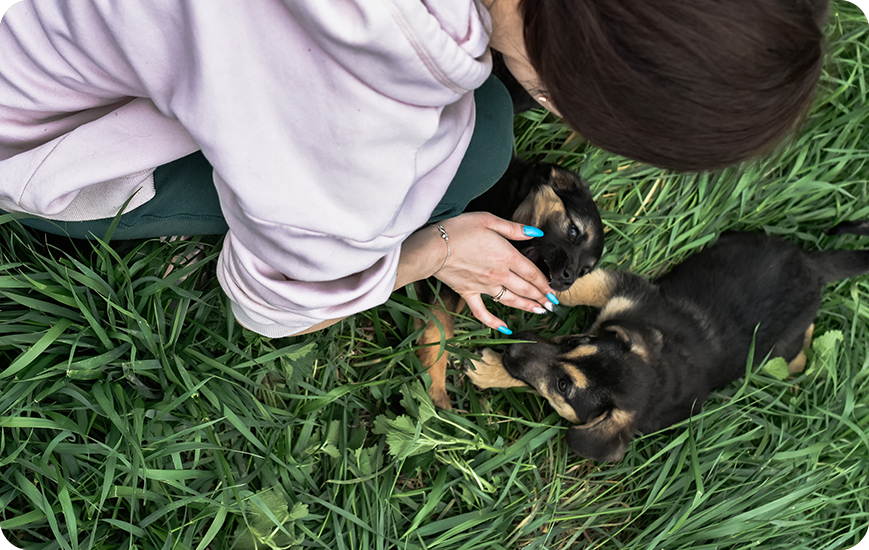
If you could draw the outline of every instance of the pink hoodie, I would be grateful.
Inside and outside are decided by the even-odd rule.
[[[326,319],[352,314],[385,302],[392,290],[402,240],[426,221],[454,176],[474,129],[473,93],[490,74],[489,15],[475,0],[24,0],[12,6],[0,22],[0,209],[35,213],[50,219],[81,220],[111,217],[137,189],[132,208],[153,197],[153,168],[201,149],[214,167],[214,180],[230,230],[219,260],[218,277],[241,324],[269,337],[290,335]]]

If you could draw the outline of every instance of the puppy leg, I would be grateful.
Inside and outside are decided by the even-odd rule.
[[[600,308],[605,305],[618,289],[618,275],[614,272],[601,269],[597,269],[574,282],[572,286],[564,291],[556,293],[560,303],[567,306],[585,305]]]
[[[810,348],[812,340],[814,328],[814,324],[811,324],[804,335],[802,348],[798,355],[788,363],[788,373],[792,375],[800,373],[804,370],[807,359],[805,350]]]
[[[812,323],[807,330],[804,336],[803,348],[806,349],[810,348],[812,342],[814,329],[815,327],[814,323]]]
[[[503,365],[501,355],[488,348],[484,348],[480,360],[472,360],[473,369],[469,368],[465,370],[466,374],[477,387],[482,388],[502,388],[528,386],[524,382],[512,377],[506,370]]]
[[[434,320],[429,320],[418,341],[420,346],[416,353],[422,364],[427,370],[432,382],[428,393],[436,407],[447,410],[451,409],[450,399],[445,386],[446,371],[449,364],[449,353],[439,345],[441,341],[441,330]],[[453,314],[459,312],[464,308],[465,302],[460,296],[449,289],[444,289],[441,293],[441,298],[446,309],[434,308],[430,310],[437,319],[443,331],[444,342],[454,337],[454,323]]]
[[[801,350],[799,354],[793,359],[788,363],[788,375],[794,375],[800,373],[804,370],[806,364],[807,358],[805,350]]]

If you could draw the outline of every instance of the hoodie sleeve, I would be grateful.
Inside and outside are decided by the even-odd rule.
[[[362,0],[358,2],[209,0],[126,2],[91,0],[26,0],[10,10],[0,27],[0,44],[16,43],[15,57],[23,59],[21,73],[3,80],[9,70],[0,68],[0,113],[26,119],[26,140],[0,135],[0,158],[51,144],[51,139],[70,140],[81,125],[98,122],[112,129],[114,107],[139,98],[153,106],[117,124],[147,129],[147,138],[136,143],[137,155],[123,142],[112,151],[94,152],[90,162],[110,164],[117,175],[139,172],[142,156],[165,162],[189,153],[191,143],[200,148],[214,167],[214,180],[229,228],[219,262],[218,277],[241,323],[271,338],[293,334],[324,320],[355,313],[386,301],[393,287],[401,242],[427,219],[454,176],[474,128],[473,90],[490,74],[487,13],[473,0]],[[51,177],[28,182],[24,193],[47,205],[58,191]],[[41,79],[38,99],[25,93],[35,76]],[[38,130],[54,123],[49,139],[39,142]],[[156,155],[168,135],[178,142]],[[37,44],[20,37],[33,31],[41,37]],[[78,184],[62,189],[66,198],[76,194]]]

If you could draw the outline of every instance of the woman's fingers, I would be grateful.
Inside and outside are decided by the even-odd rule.
[[[521,241],[543,236],[540,229],[508,221],[487,213],[468,213],[442,222],[450,236],[451,256],[436,276],[450,286],[464,298],[476,318],[484,324],[505,334],[509,334],[509,330],[504,322],[486,309],[481,295],[488,295],[505,305],[537,314],[552,311],[555,298],[546,276],[527,258],[520,253],[509,241]]]
[[[539,301],[553,291],[549,286],[549,281],[543,273],[529,260],[516,251],[516,260],[511,265],[511,271],[535,287],[541,293],[525,288],[518,288],[514,289],[517,293],[528,298]],[[488,221],[490,228],[506,239],[516,241],[521,241],[544,236],[543,231],[536,227],[524,225],[502,219],[492,215]]]
[[[512,334],[512,332],[503,321],[488,311],[484,304],[480,295],[463,297],[472,313],[481,323],[506,335]]]
[[[549,291],[547,277],[541,275],[546,284],[542,291],[540,286],[530,281],[530,275],[523,275],[519,273],[513,272],[508,275],[508,280],[503,285],[517,299],[512,302],[505,302],[502,298],[501,302],[527,311],[534,311],[534,307],[548,307],[555,304],[554,300],[554,293]],[[530,265],[535,273],[539,273],[539,270],[532,264]]]
[[[513,292],[504,286],[502,286],[500,291],[495,292],[492,296],[494,300],[507,306],[537,314],[544,314],[554,309],[552,302],[545,300],[544,306],[537,302],[524,297]],[[498,330],[504,334],[512,334],[508,326],[499,318],[494,315],[486,308],[480,294],[479,295],[463,296],[473,315],[481,322],[488,327]]]
[[[501,292],[493,296],[493,301],[503,304],[507,306],[537,314],[544,314],[548,312],[554,311],[554,304],[544,297],[541,301],[531,299],[512,289],[502,285]]]
[[[453,220],[477,224],[493,232],[499,237],[498,242],[502,247],[503,260],[497,263],[498,267],[505,267],[540,290],[542,294],[538,295],[531,293],[519,293],[536,300],[552,292],[547,277],[535,266],[533,262],[518,252],[514,246],[506,241],[524,241],[543,236],[543,231],[538,228],[517,223],[500,218],[492,214],[484,212],[462,214]],[[482,243],[478,238],[471,242],[471,249],[476,253],[472,260],[481,266],[485,265],[487,259]],[[461,245],[457,241],[456,246]]]
[[[507,220],[488,213],[479,213],[488,217],[485,221],[487,227],[493,230],[508,240],[520,241],[542,236],[543,232],[539,228],[524,225]]]

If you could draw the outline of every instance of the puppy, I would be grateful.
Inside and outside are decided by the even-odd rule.
[[[869,272],[869,251],[804,251],[783,238],[750,233],[726,233],[713,246],[687,259],[653,284],[632,273],[596,270],[558,296],[564,305],[586,305],[602,308],[589,333],[547,340],[528,333],[514,336],[532,342],[509,345],[503,356],[487,349],[468,376],[479,387],[503,387],[528,385],[544,396],[558,413],[576,426],[567,431],[567,444],[581,456],[599,461],[620,461],[635,433],[659,431],[699,411],[710,391],[742,377],[753,340],[755,365],[769,356],[787,359],[791,374],[803,371],[824,284]],[[838,226],[845,232],[865,225]]]
[[[514,241],[514,246],[537,266],[549,279],[552,290],[561,291],[568,290],[576,280],[592,270],[602,254],[604,239],[601,219],[588,187],[574,172],[552,164],[531,165],[514,158],[506,173],[492,188],[469,204],[466,212],[485,211],[521,224],[534,226],[543,230],[545,236],[526,241]],[[450,400],[445,387],[446,370],[449,360],[444,346],[446,341],[454,336],[453,314],[461,311],[465,304],[459,295],[442,284],[439,296],[434,296],[432,284],[424,281],[416,285],[419,299],[433,305],[432,313],[436,320],[429,320],[420,337],[417,355],[433,380],[429,392],[434,404],[443,409],[450,409]]]

